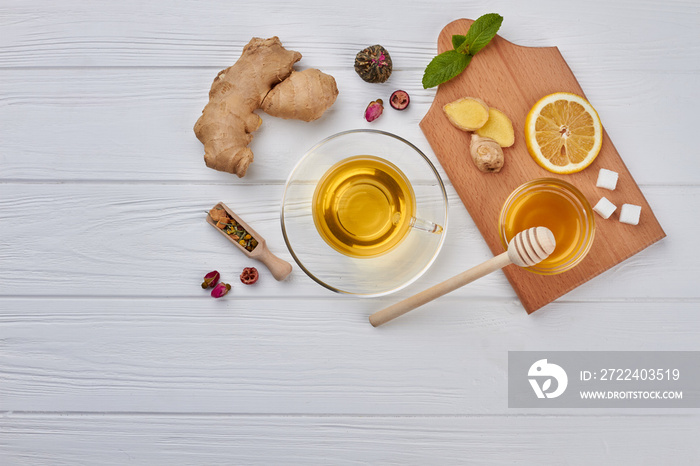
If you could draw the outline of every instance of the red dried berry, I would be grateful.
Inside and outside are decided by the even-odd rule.
[[[240,279],[243,284],[249,285],[253,284],[257,281],[259,277],[259,273],[255,267],[245,267],[240,275]]]
[[[402,110],[408,107],[410,100],[408,93],[402,90],[398,90],[391,94],[390,100],[390,104],[393,108],[398,110]]]

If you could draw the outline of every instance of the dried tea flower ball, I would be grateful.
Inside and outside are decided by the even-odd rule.
[[[355,60],[354,69],[363,80],[370,83],[382,83],[388,80],[392,71],[392,61],[388,52],[385,48],[378,44],[368,47],[357,53]]]

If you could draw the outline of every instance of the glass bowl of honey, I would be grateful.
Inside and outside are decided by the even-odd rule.
[[[541,226],[549,228],[555,236],[556,246],[554,251],[546,260],[526,269],[535,273],[546,275],[554,275],[570,270],[582,261],[592,246],[596,229],[593,211],[589,202],[579,190],[568,182],[554,178],[543,178],[526,182],[514,190],[505,201],[500,213],[498,227],[501,241],[506,249],[509,241],[519,232],[532,227]]]
[[[443,244],[446,232],[448,204],[444,185],[434,165],[417,147],[399,136],[382,131],[361,129],[342,132],[328,137],[310,149],[295,166],[287,181],[281,207],[281,220],[283,236],[289,250],[299,267],[311,278],[323,286],[335,292],[363,296],[381,296],[397,291],[418,279],[434,262]]]

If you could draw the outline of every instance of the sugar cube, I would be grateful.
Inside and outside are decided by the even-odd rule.
[[[622,204],[619,220],[620,222],[632,225],[638,225],[640,217],[641,211],[641,206],[634,205],[630,204]]]
[[[606,198],[602,197],[599,201],[592,209],[604,218],[604,219],[608,219],[616,209],[617,207]]]
[[[618,173],[614,171],[602,168],[599,173],[596,186],[602,188],[610,190],[615,190],[618,179]]]

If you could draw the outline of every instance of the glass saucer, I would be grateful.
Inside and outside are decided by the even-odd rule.
[[[446,233],[448,214],[448,201],[444,185],[435,167],[419,149],[404,139],[391,133],[375,130],[358,129],[342,132],[328,137],[309,150],[294,167],[286,183],[281,208],[281,222],[284,239],[291,254],[298,265],[313,280],[334,292],[362,296],[382,296],[398,291],[418,279],[432,265],[443,245]],[[340,253],[327,244],[316,229],[312,213],[312,200],[316,186],[328,169],[341,160],[358,155],[368,155],[382,158],[398,167],[409,181],[414,191],[416,204],[415,217],[443,226],[439,234],[412,228],[403,240],[389,252],[375,257],[353,257]]]

